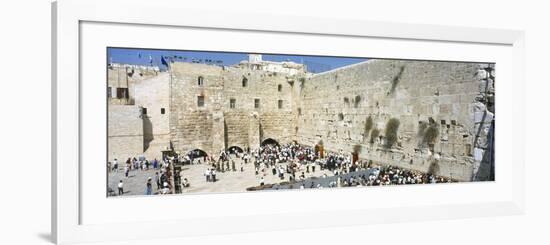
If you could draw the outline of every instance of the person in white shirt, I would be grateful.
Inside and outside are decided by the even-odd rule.
[[[168,194],[170,190],[168,183],[169,182],[164,182],[162,192],[162,194]]]
[[[118,184],[118,193],[119,195],[123,195],[124,191],[123,193],[123,185],[124,185],[122,180],[120,180]]]
[[[204,174],[206,178],[206,182],[210,182],[210,176],[211,172],[210,169],[206,169]]]

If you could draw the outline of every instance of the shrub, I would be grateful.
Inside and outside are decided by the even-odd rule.
[[[439,134],[439,127],[437,123],[432,119],[430,117],[430,123],[422,121],[419,123],[418,136],[417,134],[418,140],[419,138],[418,143],[420,147],[426,147],[427,145],[435,143],[436,140]]]
[[[428,126],[428,123],[424,121],[420,121],[419,124],[418,134],[417,135],[421,138],[422,138]]]
[[[357,144],[353,146],[353,152],[358,154],[359,153],[361,152],[361,146]]]
[[[430,144],[434,143],[439,133],[438,128],[436,124],[432,124],[425,130],[423,140],[423,144]]]
[[[397,142],[398,136],[397,138],[397,133],[400,123],[399,119],[393,118],[387,122],[385,130],[385,138],[386,136],[385,146],[386,148],[390,148]]]
[[[367,137],[373,126],[373,121],[372,116],[369,116],[366,121],[365,124],[365,137]]]
[[[357,108],[358,108],[361,101],[361,97],[362,96],[358,95],[356,97],[355,95],[354,103],[354,107]]]

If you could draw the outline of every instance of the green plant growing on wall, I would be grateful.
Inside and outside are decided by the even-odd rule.
[[[430,144],[434,143],[439,134],[439,130],[438,129],[437,124],[432,124],[428,126],[424,133],[423,142],[423,144]]]
[[[417,134],[419,138],[423,138],[423,136],[428,126],[428,123],[424,121],[420,121],[419,123],[418,134]]]
[[[364,135],[365,139],[367,138],[373,126],[373,121],[372,116],[369,116],[366,121],[365,124],[365,128]]]
[[[353,146],[353,152],[359,154],[361,151],[361,146],[357,144]]]
[[[397,133],[400,124],[399,120],[395,118],[391,118],[386,124],[385,133],[385,145],[384,143],[385,148],[390,148],[396,143],[398,138]]]
[[[304,77],[300,77],[299,79],[300,85],[300,89],[303,89],[305,84],[306,80]]]
[[[389,94],[393,94],[394,93],[397,86],[399,84],[400,80],[405,68],[405,66],[401,66],[399,71],[396,76],[392,79],[391,84],[391,88]]]
[[[361,101],[361,97],[360,95],[356,95],[354,101],[354,107],[357,108],[358,108]]]
[[[344,119],[344,114],[343,113],[339,113],[338,116],[339,121],[343,121]]]
[[[422,120],[419,124],[418,135],[417,133],[419,147],[426,147],[430,144],[434,144],[436,140],[439,135],[439,127],[437,123],[432,119],[431,119],[429,123]]]
[[[378,136],[379,136],[380,131],[376,128],[374,129],[373,129],[370,135],[371,135],[370,139],[370,143],[373,144]]]

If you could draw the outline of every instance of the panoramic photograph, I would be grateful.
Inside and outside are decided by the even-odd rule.
[[[158,195],[173,195],[316,189],[356,187],[375,188],[391,185],[434,184],[458,184],[464,182],[494,181],[495,63],[322,56],[299,54],[276,54],[108,47],[106,60],[107,140],[106,172],[107,176],[106,197]]]

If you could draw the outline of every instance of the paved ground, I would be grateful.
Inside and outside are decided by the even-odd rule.
[[[120,180],[122,180],[124,184],[124,195],[145,195],[147,178],[150,177],[154,180],[154,175],[157,170],[131,170],[127,179],[124,175],[124,171],[119,169],[119,172],[110,172],[108,175],[108,185],[118,196],[118,190],[117,186]],[[156,184],[153,182],[153,193],[157,192]]]
[[[209,166],[203,164],[185,165],[182,170],[183,172],[182,179],[187,178],[190,183],[190,187],[183,189],[183,193],[209,193],[232,192],[245,192],[246,188],[259,185],[261,176],[264,176],[265,184],[274,184],[289,180],[289,174],[285,174],[284,180],[279,179],[277,175],[273,175],[270,169],[266,169],[265,176],[261,172],[256,176],[253,163],[244,164],[240,159],[233,158],[236,164],[237,172],[227,171],[224,172],[218,171],[216,175],[217,182],[206,182],[205,171]],[[108,184],[116,193],[118,181],[122,179],[124,184],[124,195],[144,195],[145,191],[147,178],[152,177],[154,181],[155,170],[131,170],[128,178],[125,178],[123,171],[115,172],[110,172],[108,176]],[[306,173],[304,165],[303,173],[304,171],[306,178],[315,177],[320,177],[325,173],[329,176],[333,175],[330,171],[326,170],[321,171],[317,165],[315,173]],[[153,193],[157,192],[156,184],[153,182]],[[297,179],[302,171],[296,173]],[[245,171],[240,172],[241,165]]]

